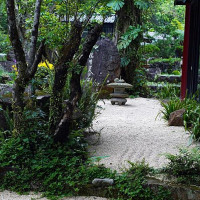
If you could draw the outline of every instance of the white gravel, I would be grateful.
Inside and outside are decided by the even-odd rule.
[[[189,144],[189,135],[185,131],[183,127],[171,127],[162,119],[161,115],[157,116],[162,108],[159,101],[154,99],[138,98],[133,99],[128,99],[126,106],[111,105],[109,100],[99,102],[99,105],[103,107],[104,109],[94,122],[94,130],[100,133],[100,138],[98,143],[96,143],[97,139],[97,135],[89,136],[88,141],[92,144],[96,144],[90,146],[90,151],[92,156],[106,156],[100,161],[107,167],[118,170],[125,167],[127,168],[129,165],[127,161],[135,162],[144,159],[151,166],[157,168],[164,166],[167,162],[164,153],[177,153],[179,147],[186,146]]]
[[[157,117],[158,114],[161,109],[159,100],[140,98],[135,99],[128,99],[126,106],[111,105],[110,101],[105,100],[105,105],[102,101],[98,104],[104,108],[104,109],[94,122],[94,130],[100,133],[100,138],[96,135],[92,135],[88,137],[88,140],[91,145],[89,149],[91,156],[106,156],[100,161],[107,167],[118,170],[122,169],[129,166],[127,161],[131,161],[133,162],[140,161],[144,158],[149,165],[158,168],[163,166],[168,162],[162,154],[165,153],[172,153],[174,154],[178,152],[178,148],[184,146],[184,147],[188,145],[188,139],[189,135],[185,132],[183,127],[169,127],[165,121],[161,119],[161,116]],[[7,191],[0,192],[0,200],[33,200],[37,199],[44,200],[48,200],[45,198],[40,198],[40,195],[36,195],[32,194],[28,195],[19,195],[15,193]],[[106,200],[105,198],[93,197],[72,197],[63,199],[64,200]]]
[[[39,194],[30,193],[29,195],[20,195],[14,192],[6,191],[2,192],[0,192],[0,200],[49,200],[46,198],[41,198],[41,195]],[[94,197],[71,197],[62,199],[63,200],[107,200],[106,198]]]

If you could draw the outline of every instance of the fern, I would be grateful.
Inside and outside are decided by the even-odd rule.
[[[118,43],[118,46],[117,46],[119,50],[126,49],[134,39],[136,39],[141,31],[141,27],[139,26],[135,27],[133,26],[129,26],[129,27],[126,32],[122,35]]]
[[[138,9],[144,10],[148,9],[150,6],[150,2],[147,0],[137,0],[134,2],[135,6],[138,6],[140,8]]]
[[[111,0],[107,5],[107,6],[112,8],[112,9],[116,11],[120,10],[123,6],[124,4],[124,0]]]

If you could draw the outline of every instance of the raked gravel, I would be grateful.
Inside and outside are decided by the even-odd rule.
[[[104,157],[101,161],[105,166],[119,171],[125,167],[126,168],[130,166],[127,161],[135,162],[144,160],[152,167],[159,168],[164,166],[168,162],[163,154],[168,153],[176,154],[179,147],[186,147],[189,143],[189,136],[185,131],[183,127],[168,126],[167,122],[162,119],[162,115],[158,115],[162,108],[159,101],[155,99],[141,98],[136,98],[134,99],[128,99],[128,100],[125,106],[113,105],[107,100],[99,102],[99,104],[103,109],[95,121],[93,127],[95,131],[100,132],[99,141],[98,139],[98,134],[89,136],[88,140],[91,144],[90,151],[91,156]]]
[[[105,166],[119,171],[130,166],[127,161],[135,162],[140,161],[143,159],[151,166],[157,168],[163,167],[168,162],[163,154],[166,153],[171,153],[175,154],[178,152],[178,148],[187,146],[189,142],[189,135],[185,132],[183,127],[169,127],[166,122],[162,118],[162,116],[158,114],[162,108],[159,101],[154,99],[138,98],[133,99],[128,99],[126,106],[111,105],[110,100],[100,101],[99,104],[103,109],[100,115],[95,119],[93,127],[95,131],[101,133],[88,136],[88,140],[90,144],[89,150],[92,157],[104,157],[100,162],[106,165]],[[48,200],[45,198],[40,198],[40,195],[36,195],[32,194],[28,195],[19,195],[15,193],[7,191],[0,192],[0,200],[34,200],[32,199]],[[62,200],[106,200],[105,198],[93,197],[69,197]]]

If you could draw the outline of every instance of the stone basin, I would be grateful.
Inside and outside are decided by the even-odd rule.
[[[120,79],[116,78],[114,83],[111,83],[107,85],[108,87],[113,88],[114,88],[114,93],[113,93],[109,95],[113,98],[111,98],[111,104],[114,105],[117,103],[119,105],[125,105],[126,101],[127,103],[126,97],[127,99],[129,95],[125,92],[125,89],[128,88],[132,88],[132,85],[127,83],[122,79]]]

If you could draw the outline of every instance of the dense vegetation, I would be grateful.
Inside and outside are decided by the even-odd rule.
[[[13,67],[13,72],[9,73],[0,67],[0,77],[8,77],[4,82],[14,85],[12,100],[12,108],[0,108],[0,112],[4,113],[7,127],[0,130],[0,189],[8,189],[20,192],[27,192],[31,190],[42,192],[51,199],[55,199],[65,196],[83,194],[87,195],[87,189],[91,187],[91,183],[94,178],[114,178],[115,185],[109,187],[107,197],[119,199],[154,200],[170,200],[170,193],[162,188],[156,193],[146,186],[147,181],[146,177],[154,171],[144,163],[131,163],[130,169],[119,174],[98,164],[99,158],[89,158],[87,152],[87,143],[84,138],[86,134],[86,128],[90,127],[95,116],[99,92],[95,89],[96,84],[83,78],[87,70],[85,67],[89,56],[96,42],[101,35],[103,23],[106,18],[114,14],[118,15],[115,31],[112,37],[115,39],[121,58],[122,77],[134,86],[130,91],[131,96],[156,96],[164,99],[180,95],[178,90],[172,84],[164,85],[157,94],[150,91],[145,69],[143,65],[149,64],[164,63],[167,67],[166,73],[180,75],[180,69],[172,70],[175,63],[180,61],[182,53],[184,14],[184,7],[173,7],[173,0],[126,0],[70,0],[66,1],[52,0],[44,0],[18,1],[10,0],[4,1],[0,0],[0,52],[9,55],[9,51],[14,51],[16,63]],[[193,139],[199,139],[200,135],[199,118],[199,105],[194,99],[181,102],[175,98],[163,105],[165,109],[164,114],[166,120],[172,111],[184,107],[186,111],[184,118],[186,128],[191,131]],[[36,98],[40,94],[51,95],[44,105],[38,105]],[[171,155],[171,164],[166,168],[166,172],[173,172],[175,176],[180,173],[175,170],[176,163]],[[101,16],[102,20],[96,20],[95,16]],[[83,32],[87,30],[86,37],[82,37]],[[31,91],[27,92],[28,85]]]

